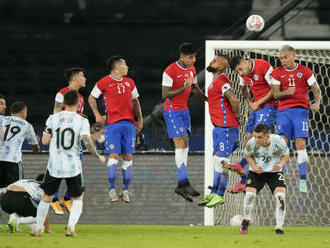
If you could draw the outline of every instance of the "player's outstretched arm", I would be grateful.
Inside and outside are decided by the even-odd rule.
[[[136,99],[133,99],[133,108],[134,114],[137,119],[137,135],[142,130],[143,126],[143,120],[142,113],[140,105],[138,98],[134,98]]]
[[[90,137],[90,135],[82,135],[82,140],[85,146],[89,152],[93,155],[98,158],[101,163],[105,163],[105,157],[101,155],[97,152],[96,148],[93,143]]]
[[[96,122],[101,123],[103,125],[105,125],[105,121],[101,114],[99,112],[96,99],[91,95],[90,94],[88,98],[88,102],[90,106],[90,107],[92,110],[96,120]]]
[[[310,86],[312,90],[314,97],[314,103],[310,105],[312,106],[310,107],[312,111],[318,111],[320,106],[321,94],[321,90],[317,82],[314,83]]]
[[[229,101],[231,105],[232,109],[235,114],[236,118],[239,119],[240,117],[240,104],[239,100],[232,89],[231,88],[227,90],[226,90],[224,94],[225,96]]]
[[[201,101],[207,101],[207,97],[204,93],[200,88],[197,83],[196,84],[192,84],[192,92],[196,95],[198,96]]]

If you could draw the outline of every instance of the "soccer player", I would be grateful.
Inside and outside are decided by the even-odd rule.
[[[177,168],[178,180],[178,185],[175,190],[175,192],[186,200],[192,202],[191,196],[195,197],[200,195],[190,184],[187,173],[187,163],[189,147],[189,136],[191,132],[190,113],[189,115],[188,104],[189,96],[191,91],[204,101],[208,100],[207,98],[198,86],[197,79],[196,70],[194,66],[197,52],[192,43],[186,43],[179,45],[179,59],[167,67],[163,73],[162,84],[162,97],[165,101],[163,112],[163,114],[167,128],[167,132],[170,139],[173,139],[175,150],[175,160]]]
[[[3,95],[0,95],[0,115],[4,115],[6,110],[6,101]]]
[[[132,155],[135,151],[136,134],[140,132],[143,126],[143,121],[141,109],[138,99],[139,95],[134,82],[131,78],[127,77],[128,69],[125,58],[121,56],[113,56],[108,59],[107,66],[110,74],[104,77],[97,82],[90,95],[88,101],[97,121],[95,122],[104,123],[104,119],[99,112],[97,105],[96,99],[103,95],[104,104],[106,107],[107,125],[105,127],[105,153],[109,154],[109,159],[107,164],[107,168],[109,184],[109,202],[115,202],[119,200],[115,189],[115,183],[119,154],[122,154],[123,162],[122,166],[123,186],[122,198],[124,202],[130,203],[129,192],[129,186],[131,181],[133,166]],[[137,123],[135,120],[135,115],[137,118]]]
[[[91,138],[95,146],[96,146],[96,143],[103,144],[105,142],[105,138],[104,134],[105,130],[104,131],[104,126],[98,123],[94,123],[91,127]]]
[[[86,77],[84,76],[84,72],[83,68],[73,67],[74,68],[69,68],[65,70],[64,76],[67,82],[68,82],[68,86],[63,88],[56,94],[54,108],[52,113],[57,113],[65,109],[63,105],[64,95],[68,90],[72,89],[78,91],[79,106],[78,105],[77,113],[85,117],[83,113],[84,107],[84,98],[79,92],[80,89],[86,87]],[[52,203],[50,205],[53,210],[54,210],[56,214],[63,215],[64,213],[63,209],[62,209],[61,205],[65,207],[69,213],[71,211],[72,203],[69,195],[67,190],[66,190],[64,198],[59,202],[58,192],[55,193]]]
[[[244,151],[246,159],[250,166],[246,188],[246,192],[243,203],[243,220],[241,224],[240,231],[241,234],[247,234],[249,223],[251,219],[251,214],[257,193],[263,188],[266,183],[267,183],[271,191],[275,195],[276,204],[275,211],[276,225],[275,234],[284,234],[282,228],[284,223],[286,207],[285,202],[286,185],[283,177],[282,168],[285,163],[289,160],[289,150],[284,140],[281,136],[274,134],[269,134],[269,129],[267,125],[263,124],[259,124],[254,129],[252,138],[247,143]]]
[[[10,232],[16,232],[18,229],[18,225],[23,224],[27,224],[33,231],[36,221],[37,207],[41,199],[42,195],[42,191],[40,185],[44,177],[44,173],[37,176],[36,180],[27,179],[23,179],[15,182],[11,184],[4,190],[0,196],[1,204],[3,209],[6,213],[11,214],[8,223],[8,228]],[[49,217],[47,216],[44,224],[45,228],[45,232],[50,233],[52,232],[49,225]]]
[[[213,161],[214,169],[213,186],[210,193],[203,200],[199,202],[199,206],[214,207],[225,202],[224,196],[229,178],[228,169],[224,166],[229,163],[229,157],[237,147],[239,135],[240,105],[239,101],[232,88],[232,84],[227,76],[224,72],[228,66],[228,58],[224,55],[217,55],[210,63],[206,70],[212,73],[214,78],[208,89],[208,96],[209,112],[213,126],[214,124],[213,135]]]
[[[271,75],[273,68],[268,62],[262,59],[244,59],[240,56],[236,56],[231,59],[230,64],[231,69],[238,73],[240,77],[240,85],[244,99],[246,100],[251,111],[246,128],[246,139],[244,145],[252,136],[253,128],[259,124],[264,124],[270,127],[274,125],[276,113],[276,103],[273,98],[272,94],[271,85],[272,80]],[[228,189],[228,192],[235,193],[244,192],[247,175],[249,168],[244,156],[241,162],[229,165],[229,169],[233,170],[242,175],[241,177],[241,181],[236,184],[234,188]],[[252,94],[253,99],[252,101],[250,93]]]
[[[308,163],[308,155],[306,151],[306,141],[309,136],[309,108],[313,111],[319,111],[321,96],[321,91],[311,69],[295,62],[295,53],[294,48],[288,45],[283,45],[279,51],[279,55],[282,66],[275,69],[272,74],[273,80],[273,92],[274,98],[279,99],[278,111],[276,121],[276,133],[281,135],[288,144],[288,139],[294,139],[298,155],[297,160],[300,174],[299,191],[303,193],[307,193],[307,187],[306,178]],[[308,95],[309,87],[311,88],[314,96],[314,103],[309,103]]]
[[[22,167],[20,162],[22,161],[22,154],[21,149],[25,138],[32,147],[33,152],[39,152],[39,147],[36,135],[32,126],[29,122],[26,121],[27,113],[27,107],[25,103],[20,101],[17,101],[12,104],[10,108],[11,116],[1,116],[0,125],[3,132],[1,135],[0,158],[0,188],[5,188],[10,184],[15,182],[22,178]]]
[[[79,106],[78,99],[78,92],[74,90],[68,90],[64,96],[64,102],[65,110],[49,116],[46,122],[46,128],[42,138],[42,143],[46,145],[50,143],[48,164],[45,177],[41,187],[43,191],[42,198],[37,210],[37,222],[36,227],[31,233],[32,236],[42,236],[42,226],[48,213],[50,203],[62,180],[65,179],[69,193],[73,201],[68,223],[66,230],[66,236],[76,236],[75,227],[81,215],[83,204],[83,196],[84,188],[82,174],[82,166],[80,158],[80,139],[84,142],[85,147],[103,164],[105,161],[105,157],[100,155],[96,150],[90,137],[90,126],[88,120],[76,113]]]

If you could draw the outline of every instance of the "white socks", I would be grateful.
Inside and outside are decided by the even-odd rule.
[[[284,222],[286,209],[285,200],[285,193],[279,192],[275,194],[276,204],[275,214],[276,220],[276,229],[282,229]]]
[[[182,149],[183,159],[185,166],[187,166],[187,162],[188,158],[189,147],[187,148]]]
[[[73,200],[72,206],[70,214],[68,223],[68,227],[73,231],[75,230],[75,226],[77,223],[79,219],[82,212],[83,202],[82,200]]]
[[[37,219],[38,218],[30,216],[28,217],[21,217],[17,218],[17,224],[26,224],[26,225],[35,223]]]
[[[43,227],[46,217],[47,216],[50,204],[49,202],[45,202],[42,200],[41,200],[38,206],[37,211],[37,223],[36,228],[37,230],[41,230]]]
[[[246,192],[243,203],[243,219],[247,220],[251,220],[251,214],[253,207],[256,196],[256,193],[248,192]]]
[[[185,164],[186,167],[185,161],[184,157],[183,152],[184,149],[175,149],[175,161],[178,169],[179,168],[180,168],[182,164]]]

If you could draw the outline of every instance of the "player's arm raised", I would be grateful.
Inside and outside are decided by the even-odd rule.
[[[105,157],[101,155],[97,152],[96,148],[93,143],[93,141],[91,139],[90,135],[82,135],[82,140],[85,146],[90,153],[99,159],[99,160],[102,164],[105,163]]]
[[[310,86],[312,90],[314,97],[314,103],[310,105],[312,106],[310,107],[312,111],[318,111],[320,107],[321,93],[320,87],[319,86],[317,82],[314,83],[310,85]]]

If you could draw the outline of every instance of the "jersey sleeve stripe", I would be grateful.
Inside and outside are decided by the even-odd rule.
[[[310,87],[311,85],[317,82],[313,74],[312,74],[308,80],[307,78],[307,82]]]
[[[268,83],[270,86],[272,83],[272,79],[271,74],[273,70],[272,66],[270,66],[266,73],[264,77],[265,79]]]
[[[136,87],[135,87],[133,91],[132,92],[132,99],[137,99],[139,96],[139,94]]]
[[[101,91],[97,86],[96,84],[91,93],[91,95],[95,98],[99,98],[99,96],[103,93]]]
[[[57,102],[63,103],[64,99],[64,97],[61,93],[57,93],[55,99],[56,103]]]
[[[163,74],[162,80],[162,84],[163,86],[172,87],[173,83],[173,79],[165,72]]]
[[[271,84],[276,85],[281,85],[281,82],[273,78],[272,79],[272,80]]]

